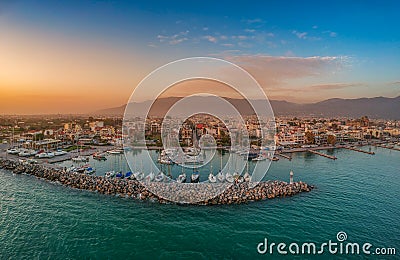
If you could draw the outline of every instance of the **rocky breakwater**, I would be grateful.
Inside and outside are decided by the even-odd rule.
[[[161,203],[169,203],[173,201],[184,204],[210,205],[225,204],[237,204],[274,198],[292,196],[299,193],[311,191],[314,187],[303,182],[296,182],[291,184],[281,181],[273,181],[261,182],[256,185],[246,182],[234,184],[221,184],[201,183],[197,184],[159,183],[152,183],[147,185],[149,189],[136,180],[132,179],[106,178],[102,176],[97,176],[75,173],[68,173],[63,170],[51,168],[41,165],[35,165],[23,163],[5,159],[0,159],[0,168],[5,169],[16,174],[24,173],[42,179],[62,184],[69,187],[101,193],[135,199],[157,201]],[[160,191],[167,192],[173,188],[176,198],[161,194]],[[151,192],[155,186],[158,192]],[[185,197],[185,193],[190,195]]]

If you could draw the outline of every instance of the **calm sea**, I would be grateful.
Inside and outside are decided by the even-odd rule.
[[[270,258],[270,255],[258,255],[256,246],[266,238],[275,243],[307,242],[322,243],[331,240],[336,241],[336,234],[340,231],[347,232],[347,242],[370,243],[377,247],[396,247],[400,252],[400,152],[379,148],[371,148],[377,154],[373,156],[348,150],[323,151],[338,157],[335,161],[312,154],[304,153],[294,154],[292,162],[285,159],[272,163],[266,178],[288,180],[290,168],[294,170],[295,178],[316,186],[315,190],[292,197],[239,205],[221,206],[189,206],[167,205],[125,199],[72,189],[43,181],[27,175],[14,175],[6,171],[0,170],[0,258],[119,258],[159,258],[163,259],[186,258],[241,258]],[[129,171],[123,156],[109,156],[106,162],[90,161],[100,175],[110,169]],[[174,165],[170,170],[174,176],[181,170]],[[70,166],[72,162],[64,162],[62,166]],[[213,169],[219,167],[218,158]],[[202,174],[206,176],[209,169]],[[325,254],[326,259],[332,255]]]

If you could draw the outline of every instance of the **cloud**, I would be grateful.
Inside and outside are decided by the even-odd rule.
[[[215,37],[210,35],[205,35],[207,36],[203,36],[203,39],[205,39],[210,42],[215,43],[219,42],[217,41],[219,40]]]
[[[312,29],[317,29],[318,27],[319,26],[316,25],[312,26]]]
[[[187,40],[189,39],[187,38],[180,38],[178,39],[173,39],[168,42],[172,45],[175,45]]]
[[[236,36],[232,36],[233,39],[237,39],[236,38],[240,40],[246,40],[249,38],[247,36],[243,35],[240,35]]]
[[[235,45],[231,43],[223,43],[225,44],[221,44],[221,46],[228,47],[232,47]]]
[[[337,35],[337,33],[329,30],[324,31],[321,33],[326,34],[327,34],[331,37],[336,37]]]
[[[157,38],[159,41],[159,42],[163,43],[165,42],[170,44],[171,45],[175,45],[180,43],[184,41],[187,41],[188,39],[189,38],[185,37],[189,32],[188,29],[187,31],[183,31],[177,34],[171,35],[172,36],[162,35],[158,35]]]
[[[385,85],[390,85],[392,86],[395,85],[393,86],[400,85],[400,81],[392,81],[394,82],[389,82]]]
[[[249,19],[243,20],[245,23],[250,24],[261,24],[265,23],[265,21],[259,18],[255,18],[257,19]]]
[[[299,39],[307,39],[307,32],[299,32],[294,30],[293,29],[292,34],[296,35]]]
[[[310,77],[318,77],[323,75],[327,75],[342,68],[346,62],[348,58],[339,56],[324,56],[302,57],[269,56],[263,55],[248,55],[232,56],[233,55],[222,57],[241,66],[248,71],[264,86],[278,86],[289,80]]]
[[[253,33],[257,30],[253,29],[245,29],[244,31],[248,33]]]
[[[330,83],[326,84],[321,84],[309,86],[308,85],[307,90],[313,91],[318,90],[336,90],[343,89],[360,86],[363,85],[360,83]]]
[[[250,73],[270,97],[275,99],[279,98],[296,102],[301,102],[318,101],[322,99],[330,98],[333,90],[345,92],[352,87],[362,86],[358,83],[348,83],[344,82],[336,83],[324,83],[328,80],[332,80],[331,75],[347,67],[349,60],[347,56],[322,56],[300,57],[293,57],[294,53],[288,52],[289,57],[283,56],[271,56],[259,54],[257,55],[238,55],[234,53],[227,53],[223,58],[236,64]]]

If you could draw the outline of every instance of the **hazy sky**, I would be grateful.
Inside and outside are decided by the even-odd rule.
[[[398,12],[400,5],[399,1],[252,1],[140,1],[127,3],[115,1],[0,1],[0,114],[73,113],[83,113],[125,104],[136,85],[149,73],[158,67],[174,60],[196,56],[208,56],[222,58],[235,63],[247,70],[259,81],[269,98],[300,102],[313,102],[335,97],[348,98],[383,96],[392,97],[400,95],[400,28],[398,24]],[[179,95],[186,92],[178,89],[170,95]]]

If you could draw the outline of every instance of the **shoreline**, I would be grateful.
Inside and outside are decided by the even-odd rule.
[[[0,158],[0,168],[16,174],[24,173],[51,182],[56,182],[68,187],[95,192],[108,195],[113,195],[140,200],[156,201],[162,204],[170,203],[174,204],[193,205],[220,205],[239,204],[281,197],[290,197],[303,192],[309,192],[315,187],[301,181],[290,184],[283,181],[271,181],[261,182],[254,186],[247,182],[233,184],[216,196],[199,202],[193,202],[187,201],[179,203],[168,200],[156,195],[150,191],[138,181],[133,179],[106,178],[102,176],[68,173],[63,170],[57,169],[43,165],[39,165],[23,164],[19,162],[7,159]],[[194,184],[205,192],[209,191],[215,187],[213,184],[201,184]],[[195,187],[188,183],[179,187]],[[172,183],[175,187],[179,184]],[[169,188],[172,186],[164,185]],[[155,185],[163,185],[159,183]],[[183,189],[182,192],[187,192]]]

